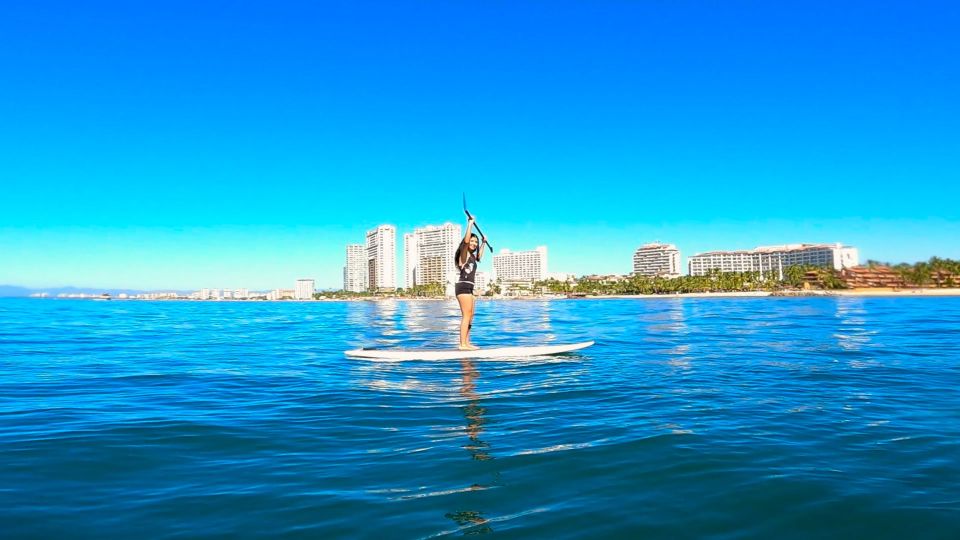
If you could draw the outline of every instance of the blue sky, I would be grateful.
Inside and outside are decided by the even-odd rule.
[[[0,26],[0,189],[0,283],[37,287],[76,286],[148,288],[250,287],[257,290],[291,285],[297,277],[314,277],[321,287],[340,287],[345,246],[381,222],[398,226],[399,236],[417,226],[461,219],[461,193],[466,191],[475,214],[497,248],[550,247],[550,270],[578,273],[627,273],[634,248],[653,239],[677,244],[684,256],[704,251],[796,242],[841,242],[861,248],[861,258],[910,262],[936,255],[960,259],[960,5],[952,2],[286,2],[274,7],[261,2],[70,3],[37,1],[7,5]]]

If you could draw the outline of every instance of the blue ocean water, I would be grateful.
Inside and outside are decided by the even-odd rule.
[[[359,346],[445,346],[454,343],[459,314],[454,302],[275,303],[0,300],[0,538],[423,538],[477,535],[523,538],[960,538],[960,298],[668,298],[639,300],[483,301],[478,304],[473,339],[480,345],[597,340],[596,346],[568,356],[499,361],[383,362],[344,359],[342,351]]]

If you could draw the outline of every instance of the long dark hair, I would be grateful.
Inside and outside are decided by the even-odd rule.
[[[460,257],[463,251],[470,249],[466,241],[461,240],[460,244],[455,252],[454,257],[455,264],[459,269],[460,265]],[[479,263],[479,237],[475,234],[471,234],[471,238],[477,238],[478,242],[478,248],[473,253]]]

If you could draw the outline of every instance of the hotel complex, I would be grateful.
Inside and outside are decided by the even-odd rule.
[[[416,271],[417,264],[419,260],[419,252],[416,237],[413,233],[404,233],[404,276],[403,285],[405,289],[410,289],[415,285]]]
[[[794,266],[816,266],[841,270],[857,266],[859,256],[857,248],[835,244],[790,244],[758,247],[752,250],[714,251],[691,256],[688,260],[688,273],[692,276],[706,275],[714,270],[722,272],[759,272],[762,278],[783,280],[785,269]],[[442,284],[448,296],[453,294],[453,284],[457,278],[454,254],[462,238],[462,226],[448,222],[441,225],[428,225],[403,235],[403,287],[407,289],[428,284]],[[380,225],[366,232],[366,245],[354,244],[346,246],[346,264],[344,268],[344,290],[350,292],[391,292],[396,290],[396,226]],[[478,273],[475,290],[480,292],[495,284],[504,291],[514,288],[528,287],[532,282],[553,279],[564,281],[573,280],[573,275],[548,273],[547,246],[539,246],[533,250],[523,251],[502,250],[493,256],[492,275]],[[636,276],[676,278],[682,274],[681,252],[676,245],[658,242],[642,244],[633,253],[631,274]],[[313,294],[312,288],[298,281],[295,298],[304,298]],[[220,296],[218,291],[208,294],[214,297]]]
[[[462,239],[462,230],[460,226],[448,222],[439,226],[428,226],[415,229],[413,234],[404,234],[404,276],[406,288],[433,283],[448,285],[456,281],[456,270],[454,258],[454,254]]]
[[[298,279],[296,282],[294,299],[299,300],[312,300],[315,289],[315,281],[312,279]]]
[[[518,252],[514,252],[504,249],[498,254],[493,257],[493,281],[509,281],[532,280],[536,281],[546,279],[547,275],[547,248],[542,245],[533,250]]]
[[[778,279],[782,279],[784,269],[792,266],[805,265],[825,267],[840,270],[858,265],[858,252],[856,248],[835,244],[794,244],[758,247],[752,250],[707,252],[690,257],[688,261],[689,275],[706,275],[711,269],[717,269],[723,272],[741,272],[756,271],[764,275],[772,272]]]
[[[366,241],[368,288],[377,291],[388,291],[396,289],[396,228],[391,225],[381,225],[367,232]]]
[[[633,274],[652,277],[656,276],[671,277],[678,277],[681,273],[681,267],[680,252],[675,245],[658,243],[644,244],[633,253]]]
[[[343,287],[345,291],[354,292],[363,292],[368,289],[367,262],[365,247],[361,244],[351,244],[346,246],[346,263],[344,267],[344,283]]]

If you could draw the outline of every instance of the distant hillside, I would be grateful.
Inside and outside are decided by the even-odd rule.
[[[28,296],[33,292],[29,289],[23,287],[8,285],[0,285],[0,297],[21,297]]]
[[[106,289],[83,287],[66,287],[40,288],[34,289],[11,285],[0,285],[0,297],[25,297],[37,293],[46,293],[50,296],[56,296],[60,294],[92,294],[96,295],[107,293],[112,296],[116,296],[122,293],[133,295],[149,292],[175,292],[181,294],[188,294],[194,291],[180,291],[174,290],[150,291],[127,289]]]

